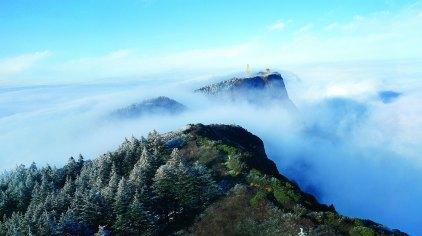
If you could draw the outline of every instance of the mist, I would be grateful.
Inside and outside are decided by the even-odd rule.
[[[240,125],[261,138],[264,142],[268,157],[276,163],[281,173],[299,184],[302,189],[313,194],[323,203],[334,204],[338,212],[350,216],[371,219],[392,228],[397,228],[412,234],[422,234],[422,220],[419,216],[422,206],[419,202],[422,197],[422,158],[422,118],[420,73],[415,65],[404,74],[393,74],[388,64],[381,66],[376,66],[338,65],[324,65],[295,68],[282,72],[290,98],[298,108],[298,112],[291,112],[273,103],[260,107],[245,103],[232,103],[222,100],[213,100],[192,92],[195,88],[220,79],[207,73],[188,76],[182,74],[162,75],[150,80],[122,80],[118,82],[102,82],[9,87],[0,89],[0,170],[10,170],[21,163],[27,165],[34,162],[43,167],[48,164],[59,167],[65,163],[69,157],[81,154],[87,159],[95,158],[101,154],[114,149],[127,137],[133,136],[137,137],[144,136],[154,129],[160,132],[166,132],[181,128],[189,123],[219,123]],[[169,97],[187,106],[190,110],[177,116],[145,116],[137,119],[121,120],[110,119],[109,114],[115,110],[143,100],[161,95]],[[401,95],[386,104],[379,96],[380,91],[395,91]]]

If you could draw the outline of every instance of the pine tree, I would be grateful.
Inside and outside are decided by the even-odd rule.
[[[122,177],[119,182],[116,195],[115,198],[114,207],[114,211],[116,215],[116,220],[113,226],[114,230],[119,233],[119,232],[122,233],[126,232],[130,230],[130,224],[128,218],[129,217],[128,210],[132,195],[127,183],[126,178]]]
[[[199,209],[205,205],[219,193],[218,188],[205,167],[197,163],[193,165],[189,163],[179,155],[178,149],[172,151],[171,157],[167,162],[167,163],[159,168],[154,178],[153,190],[159,200],[165,207],[164,212],[170,212],[170,216],[169,220],[173,220],[178,215],[186,213],[190,211]]]
[[[92,231],[86,223],[82,222],[79,221],[77,216],[74,210],[70,209],[69,209],[61,215],[58,225],[57,230],[58,234],[65,235],[88,235],[92,234]]]
[[[121,215],[126,212],[131,200],[132,194],[127,184],[127,180],[123,177],[122,177],[119,182],[115,199],[114,205],[114,209],[116,213]]]
[[[155,130],[154,130],[148,134],[147,148],[151,151],[153,155],[158,156],[162,154],[163,150],[163,142],[161,137],[157,131]]]
[[[138,197],[135,196],[129,208],[129,215],[128,219],[130,223],[131,227],[131,232],[138,235],[142,233],[147,231],[152,223],[152,218],[150,214],[145,208],[143,204],[141,202]]]
[[[37,234],[40,235],[52,235],[55,231],[56,233],[56,222],[53,216],[50,212],[44,211],[41,215],[41,216],[38,220],[36,228],[37,228]]]
[[[103,190],[102,188],[102,193],[105,198],[109,204],[114,204],[115,196],[116,193],[118,188],[119,182],[121,177],[119,177],[114,167],[113,167],[111,172],[111,176],[109,180],[108,184]]]
[[[74,209],[79,221],[80,222],[84,222],[88,223],[92,227],[97,227],[98,225],[106,223],[108,219],[107,214],[110,210],[104,198],[100,193],[98,189],[93,188],[87,192],[83,192],[77,191],[75,194],[75,199],[70,208]]]
[[[128,218],[128,213],[124,213],[120,214],[117,214],[116,220],[113,226],[113,232],[114,232],[119,235],[123,235],[127,233],[132,230],[131,229],[130,224]]]
[[[143,148],[142,154],[141,155],[139,159],[134,166],[129,176],[129,180],[133,185],[135,188],[140,189],[144,187],[146,187],[150,185],[153,178],[157,169],[161,164],[161,160],[156,156],[149,153],[146,148]]]
[[[73,157],[70,157],[66,166],[65,167],[65,171],[66,177],[72,177],[70,178],[74,179],[78,173],[78,165],[76,161],[75,161]]]
[[[4,231],[7,233],[4,235],[23,235],[25,231],[25,230],[22,226],[22,219],[21,215],[15,212],[14,212],[9,219],[5,220],[4,227]]]
[[[102,156],[102,157],[95,161],[95,165],[96,165],[95,171],[97,172],[97,182],[99,182],[99,186],[103,188],[105,185],[106,187],[110,180],[110,177],[115,173],[115,169],[113,173],[113,167],[110,159],[109,156],[105,155]]]
[[[77,164],[79,172],[80,171],[84,164],[85,163],[84,158],[81,154],[79,154]]]

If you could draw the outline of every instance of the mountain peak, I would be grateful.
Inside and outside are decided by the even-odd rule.
[[[261,105],[267,102],[280,101],[284,104],[288,104],[288,106],[294,106],[289,97],[285,85],[284,80],[279,72],[262,71],[250,76],[236,77],[216,83],[205,86],[194,91],[215,97],[228,97],[234,101],[246,101],[253,104],[257,104]]]
[[[138,103],[135,103],[123,108],[121,108],[113,112],[112,111],[112,115],[120,118],[133,118],[142,116],[147,115],[172,115],[181,113],[188,109],[187,107],[173,99],[164,96],[160,96],[154,98],[146,99]]]

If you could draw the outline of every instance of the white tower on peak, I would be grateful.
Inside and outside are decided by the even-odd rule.
[[[247,64],[246,69],[245,71],[247,75],[250,75],[251,73],[251,69],[249,64]]]

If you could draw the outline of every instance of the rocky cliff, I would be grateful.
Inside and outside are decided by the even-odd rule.
[[[253,104],[257,104],[261,105],[266,103],[275,101],[290,106],[294,106],[289,97],[285,85],[283,77],[278,72],[260,72],[253,76],[241,77],[237,77],[227,80],[199,88],[195,92],[202,93],[213,97],[228,98],[234,101],[246,101]]]

